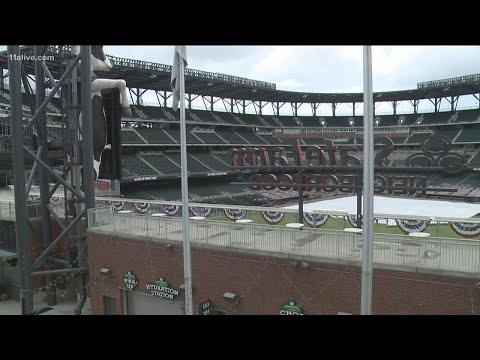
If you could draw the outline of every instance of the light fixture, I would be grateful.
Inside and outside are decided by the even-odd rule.
[[[234,300],[238,299],[239,295],[234,293],[227,292],[223,294],[224,299],[228,300],[229,301],[236,301]]]
[[[167,244],[166,244],[165,248],[169,250],[172,249],[172,245],[169,243]]]
[[[304,269],[307,269],[309,267],[309,263],[307,262],[301,262],[300,267]]]
[[[298,262],[297,261],[293,261],[289,263],[289,266],[293,268],[294,268],[298,266]]]
[[[112,275],[112,270],[108,268],[102,268],[101,270],[100,268],[100,273],[103,275]]]

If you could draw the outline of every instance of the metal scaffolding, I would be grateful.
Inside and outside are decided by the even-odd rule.
[[[87,210],[94,207],[95,201],[93,163],[93,140],[92,107],[91,98],[91,46],[81,46],[78,54],[74,46],[71,53],[59,53],[62,69],[60,79],[56,82],[42,57],[48,46],[35,46],[35,106],[30,119],[25,123],[22,111],[22,76],[25,90],[30,90],[25,77],[19,45],[10,45],[8,49],[8,56],[12,136],[12,149],[15,196],[17,249],[20,271],[20,292],[23,315],[34,313],[32,276],[41,277],[47,285],[47,305],[56,305],[56,290],[53,284],[57,275],[66,274],[77,274],[80,296],[74,312],[79,315],[87,297],[86,280],[86,246]],[[62,102],[63,155],[64,160],[62,173],[58,174],[49,163],[48,154],[46,107],[56,94],[61,92]],[[27,200],[34,178],[38,175],[42,230],[42,251],[36,259],[32,259],[30,242],[28,229],[32,229],[31,222],[27,212]],[[66,268],[53,268],[52,254],[62,240],[67,242],[69,251]],[[49,204],[52,196],[61,184],[66,194],[65,218],[60,217]],[[36,131],[38,140],[33,148],[24,143],[25,135],[33,126]],[[34,161],[29,180],[25,179],[25,158],[27,154]],[[51,227],[54,220],[60,225],[61,232],[55,239]],[[83,166],[84,188],[80,190],[81,176],[80,170]],[[47,87],[52,87],[49,95],[45,96]],[[50,179],[54,179],[54,186],[50,187]]]

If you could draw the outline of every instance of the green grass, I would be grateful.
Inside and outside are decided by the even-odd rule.
[[[430,233],[432,237],[437,237],[453,239],[466,239],[457,235],[448,224],[443,224],[439,225],[433,224],[427,228],[426,232]],[[352,227],[347,219],[336,218],[330,217],[326,223],[318,229],[327,230],[342,230],[347,227]],[[388,227],[383,224],[374,224],[374,233],[379,234],[384,234],[405,235],[398,226]],[[254,224],[268,225],[268,224],[260,213],[256,211],[248,213],[247,218],[252,219]],[[288,223],[294,222],[298,222],[297,214],[291,213],[286,213],[284,217],[280,223],[272,226],[284,226]],[[208,219],[219,221],[232,222],[224,214],[210,217]],[[468,240],[480,240],[480,236],[478,237],[471,238]],[[310,229],[310,227],[304,220],[305,227]],[[479,218],[480,214],[476,214],[473,218]]]

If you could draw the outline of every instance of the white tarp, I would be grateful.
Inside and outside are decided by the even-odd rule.
[[[480,212],[480,204],[473,204],[458,202],[435,200],[413,199],[375,196],[374,201],[374,213],[383,214],[391,214],[421,216],[440,217],[470,218]],[[357,196],[350,196],[341,198],[320,201],[304,204],[304,211],[313,210],[347,212],[352,214],[356,213]],[[298,209],[298,205],[285,207],[291,209]]]

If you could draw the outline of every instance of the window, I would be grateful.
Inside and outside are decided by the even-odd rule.
[[[116,298],[111,297],[107,296],[103,296],[103,303],[104,311],[104,315],[117,315],[116,306]]]

